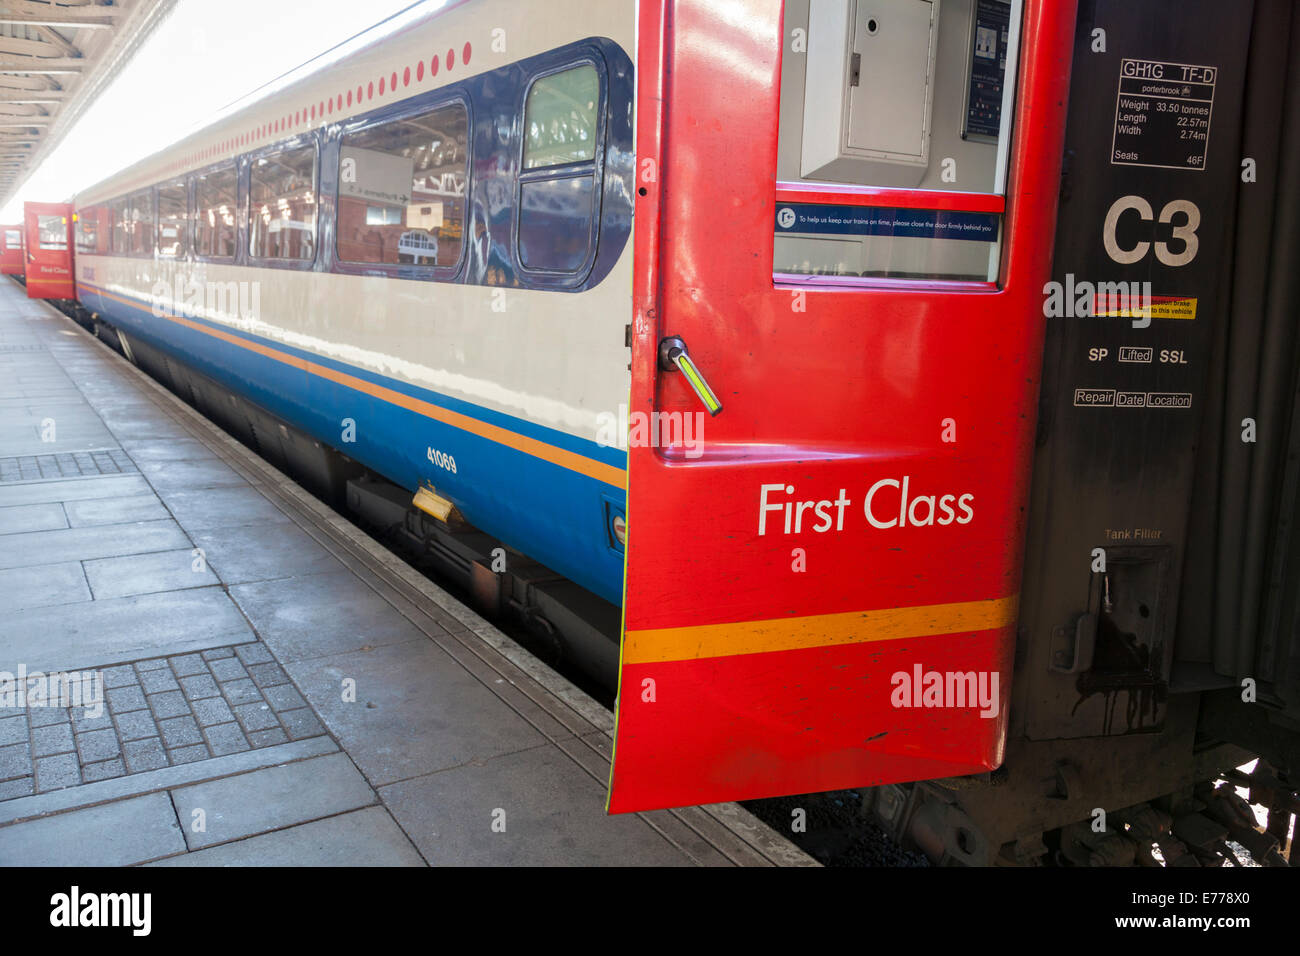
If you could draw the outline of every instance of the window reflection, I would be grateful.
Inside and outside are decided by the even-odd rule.
[[[252,166],[250,184],[250,256],[262,258],[309,260],[315,256],[316,209],[315,146],[306,146],[282,151],[256,160]]]
[[[526,140],[524,148],[523,166],[525,170],[564,164],[591,161],[595,155],[598,120],[599,78],[594,66],[586,64],[581,66],[541,78],[534,83],[528,95],[525,117]]]
[[[146,190],[131,196],[129,201],[130,209],[129,229],[130,241],[130,250],[133,255],[151,255],[154,247],[154,214],[152,190]]]
[[[38,228],[38,243],[40,249],[62,251],[67,249],[66,221],[63,217],[55,215],[40,215],[37,222]]]
[[[186,249],[187,191],[184,180],[160,186],[158,190],[158,251],[160,255],[168,257],[184,256]]]
[[[464,105],[456,104],[344,136],[340,152],[337,252],[343,261],[452,267],[459,262],[463,245],[468,168],[468,117]]]
[[[195,254],[206,257],[234,257],[236,249],[237,182],[235,168],[231,166],[198,176],[195,182],[195,211],[194,234]]]

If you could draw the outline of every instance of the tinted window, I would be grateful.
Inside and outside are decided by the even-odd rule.
[[[96,252],[100,254],[109,254],[111,250],[112,237],[113,233],[112,224],[113,211],[109,205],[96,206],[94,211],[97,222],[96,233]]]
[[[235,170],[232,166],[200,175],[195,178],[195,202],[194,243],[195,252],[198,256],[227,258],[234,257],[236,246],[237,179]]]
[[[135,255],[152,255],[154,246],[154,214],[152,190],[147,190],[130,196],[131,242],[131,253]]]
[[[6,247],[12,249],[20,248],[21,242],[20,232],[17,230],[5,230],[5,237]]]
[[[41,250],[67,250],[67,226],[65,217],[54,215],[39,215],[37,219],[38,231],[38,245]]]
[[[159,254],[168,257],[178,257],[186,254],[187,211],[188,198],[186,184],[182,181],[159,186],[157,196],[158,205],[157,244]]]
[[[468,162],[468,118],[465,106],[458,104],[399,121],[390,122],[345,136],[341,145],[340,160],[337,249],[341,260],[354,262],[452,267],[459,262],[463,243]]]
[[[316,209],[315,146],[308,146],[279,152],[255,160],[252,166],[250,184],[250,255],[260,258],[307,260],[314,258],[315,248]]]
[[[594,193],[593,174],[523,183],[521,187],[519,250],[521,262],[528,269],[572,273],[578,271],[587,260],[593,244]]]
[[[539,78],[532,84],[527,97],[522,171],[519,184],[518,253],[521,265],[528,271],[577,276],[593,261],[596,246],[600,188],[596,158],[599,147],[601,94],[596,67],[585,64]]]
[[[99,207],[89,207],[79,210],[77,214],[76,245],[78,253],[94,253],[98,251],[99,241],[98,235],[99,225]]]
[[[130,252],[130,234],[129,203],[125,197],[111,203],[112,235],[111,251],[115,254],[124,255]]]
[[[529,90],[525,118],[524,170],[593,160],[595,155],[598,126],[599,78],[594,66],[587,64],[538,79]]]

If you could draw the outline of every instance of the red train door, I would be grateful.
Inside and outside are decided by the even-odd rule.
[[[7,275],[23,275],[25,271],[24,267],[23,244],[23,224],[16,224],[0,225],[0,274]]]
[[[1036,401],[1075,9],[1061,0],[975,0],[965,5],[912,0],[754,0],[720,9],[708,0],[643,2],[639,58],[638,175],[624,627],[609,810],[621,812],[969,774],[999,766],[1005,735]]]
[[[73,207],[69,204],[27,202],[24,207],[27,242],[26,268],[26,289],[29,298],[53,299],[74,299],[73,244]]]

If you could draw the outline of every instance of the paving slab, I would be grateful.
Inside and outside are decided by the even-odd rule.
[[[22,505],[0,508],[0,535],[36,531],[63,529],[68,527],[68,521],[62,505],[56,502],[52,503]]]
[[[11,794],[19,799],[0,798],[0,826],[101,803],[115,802],[135,796],[210,779],[215,779],[256,769],[337,751],[335,744],[327,736],[308,739],[219,757],[198,762],[188,762],[145,772],[85,783],[81,786],[32,795]]]
[[[284,664],[292,679],[373,785],[383,784],[536,746],[547,739],[426,639],[367,651]],[[349,685],[355,689],[355,700],[344,699]]]
[[[245,527],[203,529],[190,532],[195,545],[203,549],[210,565],[224,583],[231,585],[319,574],[339,570],[340,564],[334,556],[292,522],[283,521],[263,527],[257,535],[250,535]]]
[[[96,600],[132,595],[181,590],[219,585],[220,581],[204,562],[197,563],[191,548],[83,561],[85,574]]]
[[[45,502],[64,502],[111,497],[153,495],[152,489],[144,478],[138,474],[97,476],[56,482],[47,481],[13,484],[0,484],[0,507]]]
[[[212,588],[123,597],[62,606],[34,608],[15,612],[0,620],[0,669],[12,669],[24,662],[30,671],[72,670],[103,666],[166,654],[179,654],[256,639],[247,622],[225,592]]]
[[[172,798],[180,820],[185,821],[185,839],[190,849],[198,849],[367,806],[376,802],[375,794],[346,754],[333,754],[172,790]]]
[[[113,525],[166,519],[171,516],[155,494],[138,495],[77,500],[64,502],[63,506],[72,527],[80,527],[100,525]]]
[[[242,487],[222,487],[198,490],[161,491],[160,496],[180,526],[190,532],[210,529],[272,524],[283,522],[285,515],[254,488],[246,484]]]
[[[155,793],[0,828],[0,866],[125,866],[149,861],[184,850],[185,842],[170,800],[165,793]]]
[[[427,641],[426,635],[349,570],[340,569],[331,572],[299,576],[286,581],[257,582],[231,587],[229,592],[281,662],[322,656],[369,647],[376,647],[413,641]]]
[[[157,861],[148,865],[165,867],[210,866],[381,867],[426,865],[411,842],[383,808],[372,807]]]
[[[52,606],[68,605],[92,599],[81,563],[73,562],[0,570],[0,612]],[[5,631],[0,624],[0,635]]]
[[[140,463],[140,469],[157,492],[199,490],[211,488],[247,486],[247,482],[223,461],[214,458],[195,460],[165,460]]]
[[[121,387],[114,383],[103,389],[96,389],[84,384],[80,390],[92,404],[98,402],[98,410],[103,421],[115,438],[148,438],[159,439],[188,437],[180,426],[168,418],[158,413],[157,409],[147,402],[111,407],[102,402],[103,395],[117,394]]]
[[[214,452],[203,443],[192,438],[163,440],[151,439],[129,439],[121,441],[121,446],[137,464],[143,467],[147,462],[210,459],[216,458]]]
[[[568,866],[686,865],[691,861],[638,815],[605,815],[601,787],[557,748],[548,745],[491,759],[485,763],[436,773],[382,787],[379,793],[397,821],[431,865]]]
[[[165,440],[181,440],[191,437],[182,427],[155,413],[133,417],[128,415],[114,416],[105,415],[105,423],[116,440],[121,441],[132,439]],[[87,397],[94,401],[93,395]]]
[[[106,444],[114,441],[113,436],[104,429],[99,429],[80,438],[70,435],[62,436],[55,447],[61,452],[79,452],[100,449]],[[39,431],[35,428],[31,428],[31,437],[26,440],[7,440],[0,438],[8,455],[32,455],[43,454],[51,450],[52,445],[39,436]]]
[[[50,564],[67,561],[135,554],[174,549],[190,545],[189,539],[174,520],[166,519],[108,526],[96,526],[0,535],[0,569]]]

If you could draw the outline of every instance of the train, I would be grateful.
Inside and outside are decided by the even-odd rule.
[[[615,813],[845,789],[864,792],[864,813],[938,864],[1218,865],[1234,840],[1262,861],[1285,864],[1300,769],[1296,559],[1296,184],[1282,173],[1296,141],[1300,13],[1278,0],[1180,0],[459,0],[307,66],[193,134],[58,204],[29,205],[24,228],[26,283],[296,477],[440,563],[487,613],[515,613],[615,699],[616,731],[607,809]],[[1270,813],[1259,827],[1236,785]]]
[[[9,275],[18,276],[25,275],[25,244],[25,230],[22,223],[0,225],[0,275]]]

